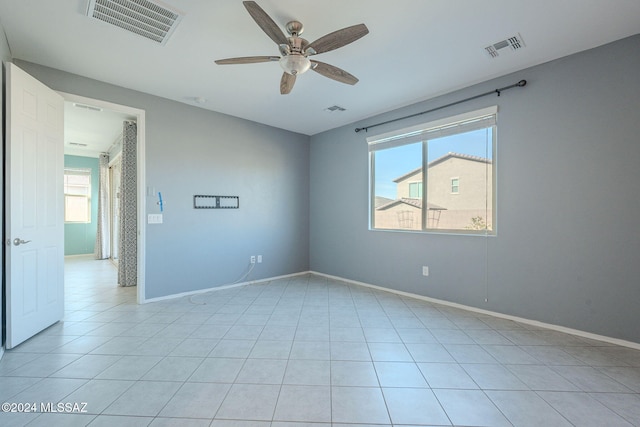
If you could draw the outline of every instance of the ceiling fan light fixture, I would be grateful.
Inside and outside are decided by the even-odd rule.
[[[290,54],[282,57],[279,62],[284,71],[289,74],[296,76],[303,73],[307,71],[311,68],[311,61],[307,57],[297,54]]]

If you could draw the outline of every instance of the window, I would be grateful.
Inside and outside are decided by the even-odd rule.
[[[422,182],[415,182],[413,183],[409,183],[409,198],[422,198]]]
[[[64,173],[65,222],[74,223],[91,223],[91,169],[77,169],[65,168]]]
[[[370,228],[376,230],[393,230],[477,234],[495,234],[495,163],[497,106],[484,109],[385,134],[367,138],[370,160]],[[465,186],[461,192],[461,181]]]
[[[459,178],[452,178],[451,181],[451,193],[454,194],[458,194],[459,192]]]

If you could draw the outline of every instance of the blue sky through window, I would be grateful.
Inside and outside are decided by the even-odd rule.
[[[402,146],[375,152],[375,195],[392,199],[396,199],[396,184],[393,180],[422,166],[422,143],[415,143]],[[428,144],[428,160],[432,161],[450,152],[492,159],[492,128],[487,128],[431,140]]]

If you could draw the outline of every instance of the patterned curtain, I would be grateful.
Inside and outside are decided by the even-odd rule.
[[[98,195],[97,230],[94,252],[97,260],[106,259],[110,257],[109,218],[109,195],[108,186],[109,182],[108,178],[109,172],[109,155],[104,153],[99,155],[99,172]]]
[[[136,123],[125,121],[123,127],[122,155],[121,160],[120,217],[118,268],[118,282],[120,286],[136,286],[137,282],[137,127]]]

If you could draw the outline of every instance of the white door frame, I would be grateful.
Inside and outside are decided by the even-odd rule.
[[[90,105],[122,113],[136,117],[137,127],[137,238],[137,300],[138,304],[142,304],[146,302],[145,295],[145,276],[146,254],[146,193],[145,166],[146,162],[145,155],[145,110],[135,108],[92,98],[67,93],[58,91],[63,97],[65,101]]]

